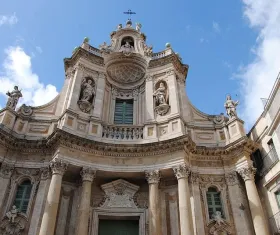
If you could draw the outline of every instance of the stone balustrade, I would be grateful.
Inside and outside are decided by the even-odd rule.
[[[112,126],[105,126],[104,124],[102,132],[102,137],[105,138],[119,140],[138,140],[143,139],[143,127],[141,126],[120,126],[116,125]]]
[[[102,57],[100,50],[96,48],[89,45],[88,50],[90,52],[95,55],[100,56],[98,57]]]
[[[156,59],[162,58],[171,54],[172,54],[172,49],[168,48],[170,49],[167,49],[163,51],[157,53],[153,53],[152,58],[153,60]]]

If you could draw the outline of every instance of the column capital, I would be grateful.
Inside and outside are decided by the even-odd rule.
[[[0,170],[0,176],[3,178],[8,178],[6,179],[10,178],[14,170],[14,165],[13,165],[6,163],[2,163]]]
[[[92,168],[88,167],[83,167],[83,168],[80,173],[82,177],[83,182],[84,181],[88,181],[92,182],[94,179],[96,175],[96,170]]]
[[[50,167],[52,171],[52,174],[56,174],[63,175],[67,169],[68,165],[69,164],[64,161],[58,158],[53,159],[50,163]]]
[[[227,185],[232,186],[238,183],[238,179],[237,174],[234,170],[233,172],[226,173],[225,176],[226,181]]]
[[[241,175],[244,180],[245,181],[250,180],[254,180],[255,175],[256,171],[256,168],[255,168],[251,166],[247,167],[244,167],[240,169],[237,170],[237,172]]]
[[[160,180],[160,171],[158,170],[155,170],[151,171],[145,171],[146,178],[149,184],[158,184]]]
[[[186,164],[183,164],[173,167],[173,170],[175,175],[178,180],[182,178],[188,178],[188,177],[190,173],[190,171],[187,165]]]

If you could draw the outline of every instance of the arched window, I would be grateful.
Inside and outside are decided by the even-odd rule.
[[[16,195],[14,203],[19,210],[20,212],[25,213],[27,212],[27,210],[30,198],[32,187],[30,180],[24,180],[17,188]]]
[[[212,219],[214,214],[217,212],[215,211],[220,211],[222,215],[223,219],[224,217],[222,206],[221,197],[220,192],[214,187],[210,187],[207,192],[206,194],[207,196],[207,201],[208,207],[209,219]]]

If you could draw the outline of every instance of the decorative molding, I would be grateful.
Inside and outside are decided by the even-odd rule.
[[[191,172],[191,179],[192,183],[198,185],[200,182],[200,174],[197,172]]]
[[[3,162],[0,169],[0,176],[3,178],[9,179],[11,176],[14,170],[14,165],[11,165]]]
[[[139,186],[130,183],[124,180],[120,179],[106,184],[101,185],[102,190],[106,193],[106,197],[105,201],[101,207],[104,208],[137,208],[137,206],[134,201],[134,196],[137,191],[138,191],[139,187]]]
[[[41,180],[46,180],[50,178],[51,176],[50,168],[48,167],[44,167],[40,169],[41,175]]]
[[[226,181],[227,185],[232,186],[238,184],[238,180],[237,173],[235,172],[229,172],[231,173],[227,173],[225,176]]]
[[[96,170],[92,168],[87,167],[83,167],[83,168],[80,173],[82,177],[83,182],[84,181],[88,181],[93,182],[94,179],[96,175]]]
[[[255,168],[251,166],[247,167],[245,167],[238,170],[237,172],[241,175],[244,180],[245,181],[250,180],[254,180],[254,179],[256,172],[256,168]]]
[[[149,184],[158,184],[160,181],[160,171],[158,170],[155,170],[151,171],[145,171],[146,178]]]
[[[69,164],[60,159],[56,158],[54,159],[50,162],[50,166],[52,171],[52,174],[56,174],[63,175],[67,169],[68,165]]]
[[[173,170],[175,175],[178,180],[182,178],[188,178],[188,177],[190,173],[190,171],[187,165],[186,164],[183,164],[179,165],[175,167],[173,167]]]

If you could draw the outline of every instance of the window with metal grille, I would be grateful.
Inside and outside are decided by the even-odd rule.
[[[26,213],[28,206],[30,198],[32,186],[30,181],[28,180],[27,180],[23,182],[17,187],[16,197],[15,198],[14,205],[16,205],[17,209],[19,209],[20,212],[25,213]]]
[[[220,195],[220,191],[219,193],[216,188],[212,187],[210,187],[207,192],[206,194],[207,196],[207,202],[208,206],[209,218],[212,219],[214,214],[217,212],[215,211],[220,211],[222,215],[222,217],[224,217],[222,208],[222,204]]]
[[[132,99],[128,100],[116,99],[115,107],[114,122],[116,124],[128,124],[132,125],[133,123],[133,101]]]

